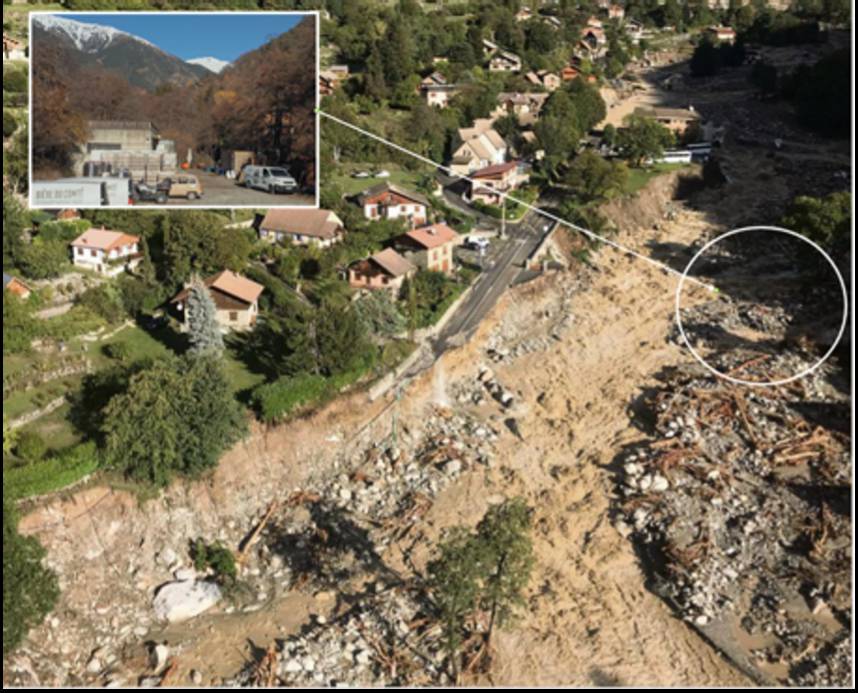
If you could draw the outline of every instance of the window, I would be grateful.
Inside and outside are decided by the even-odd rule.
[[[235,311],[230,311],[229,316],[229,320],[232,322],[236,322],[238,318],[238,313]]]
[[[97,251],[94,249],[90,249],[90,256],[93,257],[97,257]]]

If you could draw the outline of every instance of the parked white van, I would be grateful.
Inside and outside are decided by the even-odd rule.
[[[298,184],[286,168],[273,166],[247,166],[243,173],[243,180],[246,187],[262,190],[272,193],[278,193],[283,192],[288,193],[297,191]]]

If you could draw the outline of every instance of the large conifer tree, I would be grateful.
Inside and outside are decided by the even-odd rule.
[[[217,319],[217,309],[207,287],[198,277],[193,276],[186,303],[186,318],[189,330],[189,335],[192,354],[220,354],[224,348],[223,339]]]

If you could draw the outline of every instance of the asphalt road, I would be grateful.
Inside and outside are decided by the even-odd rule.
[[[506,289],[511,286],[523,268],[523,264],[543,238],[548,222],[545,218],[533,212],[528,212],[520,222],[514,225],[508,223],[506,238],[492,242],[498,249],[487,258],[487,266],[480,275],[464,302],[458,307],[434,342],[433,347],[435,354],[439,355],[450,347],[463,343],[476,328]]]
[[[266,192],[237,185],[234,180],[208,172],[194,170],[189,172],[200,179],[203,189],[203,195],[201,199],[191,200],[180,198],[171,198],[167,205],[158,205],[154,203],[139,203],[136,207],[150,207],[177,206],[202,208],[216,206],[248,206],[264,208],[305,205],[310,206],[316,205],[313,195],[295,194],[271,194]]]

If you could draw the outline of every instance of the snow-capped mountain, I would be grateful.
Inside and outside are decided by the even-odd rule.
[[[221,72],[227,67],[231,65],[231,63],[214,57],[207,56],[187,60],[188,63],[204,67],[210,71],[217,74]]]
[[[56,15],[36,15],[33,19],[34,24],[54,34],[62,34],[69,38],[75,45],[77,49],[90,54],[104,50],[119,39],[132,39],[159,50],[155,45],[144,39],[112,27],[101,25],[81,22]]]
[[[166,85],[185,86],[193,84],[213,73],[209,66],[189,63],[167,52],[143,38],[108,26],[79,21],[56,15],[34,15],[33,20],[33,35],[31,39],[31,52],[37,52],[43,47],[61,51],[65,61],[82,68],[107,69],[125,78],[132,85],[153,91]]]

